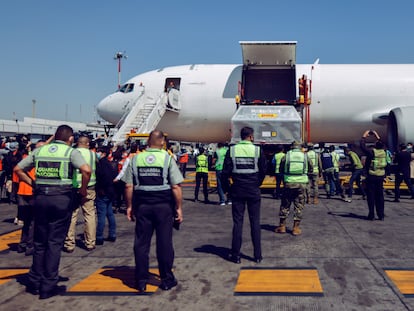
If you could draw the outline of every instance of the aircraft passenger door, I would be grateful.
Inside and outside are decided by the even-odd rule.
[[[177,111],[181,109],[180,94],[180,86],[181,78],[167,78],[165,82],[165,86],[164,90],[166,94],[167,98],[167,108]]]

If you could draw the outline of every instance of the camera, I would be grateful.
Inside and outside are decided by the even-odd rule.
[[[74,138],[74,142],[77,143],[80,137],[87,137],[91,140],[93,140],[93,135],[88,131],[78,131],[73,134]]]
[[[374,130],[369,130],[368,136],[369,135],[375,135],[373,131]]]

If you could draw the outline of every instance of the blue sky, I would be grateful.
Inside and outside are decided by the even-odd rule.
[[[297,63],[313,63],[318,57],[322,63],[414,63],[414,0],[390,1],[356,0],[341,1],[337,0],[290,1],[266,0],[212,0],[208,1],[106,0],[14,0],[0,2],[0,119],[21,119],[25,116],[32,116],[32,100],[36,99],[35,112],[36,117],[61,120],[91,122],[97,119],[94,107],[103,98],[117,88],[117,65],[113,58],[116,52],[125,50],[128,57],[122,64],[122,82],[140,73],[162,67],[197,63],[210,64],[241,63],[241,50],[238,41],[297,41]]]

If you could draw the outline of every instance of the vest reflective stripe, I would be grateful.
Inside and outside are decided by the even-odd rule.
[[[309,180],[307,175],[308,171],[307,155],[301,151],[296,149],[293,149],[286,153],[285,170],[284,181],[287,183],[308,183]]]
[[[379,176],[384,176],[385,174],[385,169],[387,165],[386,154],[385,150],[383,150],[373,149],[374,157],[371,161],[369,172],[370,175]]]
[[[280,166],[281,160],[285,155],[285,153],[281,152],[274,154],[275,164],[275,173],[280,173]]]
[[[78,152],[79,150],[82,156],[91,168],[91,175],[90,180],[88,184],[88,187],[93,186],[96,184],[96,154],[92,151],[86,148],[77,148]],[[79,188],[81,187],[82,179],[82,175],[78,169],[76,169],[76,179],[74,179],[74,183],[73,184],[74,188]]]
[[[35,158],[36,185],[43,185],[56,186],[63,185],[72,186],[73,167],[70,161],[70,158],[73,148],[61,143],[52,143],[47,145],[42,146]]]
[[[247,141],[241,141],[236,145],[230,147],[230,156],[232,160],[233,164],[233,173],[242,174],[250,174],[259,172],[258,165],[258,161],[260,154],[260,148],[252,143]]]
[[[202,155],[197,156],[196,165],[196,172],[204,173],[208,173],[208,159],[206,155],[202,154]]]
[[[309,150],[307,153],[308,158],[311,160],[313,167],[313,174],[317,175],[319,172],[319,168],[318,157],[317,153],[313,150]]]
[[[152,191],[168,190],[172,188],[168,182],[168,174],[171,157],[165,150],[153,149],[147,149],[146,152],[138,153],[131,162],[136,164],[132,166],[133,170],[133,176],[135,183],[134,190]]]
[[[217,149],[216,152],[217,158],[215,164],[215,168],[217,171],[221,171],[223,168],[224,161],[225,157],[226,154],[228,149],[224,147]]]

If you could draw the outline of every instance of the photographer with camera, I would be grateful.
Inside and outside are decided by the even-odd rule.
[[[384,149],[385,146],[377,132],[373,130],[366,130],[364,133],[360,142],[360,146],[362,150],[367,157],[365,162],[366,178],[366,184],[367,200],[369,211],[367,218],[369,220],[375,220],[374,206],[375,207],[378,219],[382,221],[384,220],[384,201],[383,184],[385,176],[385,172],[387,165],[387,159],[386,152]],[[374,136],[376,140],[374,147],[370,148],[366,146],[366,141],[369,136]]]

